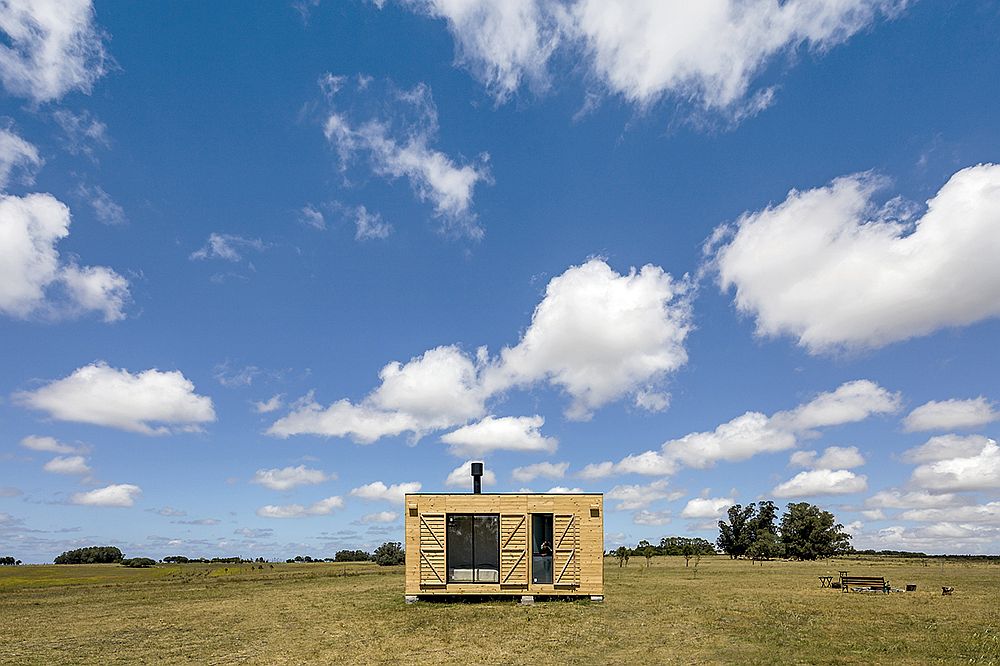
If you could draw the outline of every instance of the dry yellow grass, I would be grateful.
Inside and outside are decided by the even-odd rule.
[[[523,664],[616,663],[620,664],[717,663],[1000,664],[1000,566],[993,564],[866,559],[809,563],[775,562],[759,566],[717,558],[703,558],[696,574],[679,558],[656,558],[648,570],[634,560],[626,570],[607,561],[605,602],[547,602],[524,608],[510,601],[403,604],[403,569],[354,564],[264,565],[264,570],[230,565],[187,565],[138,570],[99,565],[0,569],[0,662],[23,664],[127,663],[282,664],[319,663],[501,663]],[[919,591],[892,595],[846,593],[820,588],[817,576],[841,569],[858,574],[885,575],[897,587],[916,582]],[[955,596],[941,596],[941,585],[955,586]]]

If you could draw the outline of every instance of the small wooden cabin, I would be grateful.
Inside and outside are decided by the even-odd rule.
[[[410,602],[424,596],[443,595],[520,595],[525,602],[536,596],[589,596],[595,601],[603,601],[603,495],[578,493],[520,494],[516,493],[470,494],[411,493],[405,495],[406,600]]]

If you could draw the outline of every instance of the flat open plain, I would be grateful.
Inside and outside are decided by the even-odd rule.
[[[997,563],[867,558],[812,562],[768,562],[761,566],[722,557],[703,557],[698,567],[685,567],[683,558],[654,558],[649,569],[636,557],[625,570],[606,560],[606,602],[544,602],[527,608],[508,601],[403,604],[403,567],[381,568],[368,564],[321,564],[229,565],[213,564],[163,565],[150,569],[131,569],[110,565],[0,567],[0,663],[22,664],[193,663],[203,664],[398,663],[630,664],[711,663],[1000,664],[1000,567]],[[885,575],[895,587],[917,584],[913,593],[865,594],[820,588],[818,575],[834,575],[842,568],[858,575]],[[954,586],[954,596],[942,596],[943,585]]]

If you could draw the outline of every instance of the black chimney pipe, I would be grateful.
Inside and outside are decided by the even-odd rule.
[[[471,465],[471,472],[473,477],[474,485],[473,490],[474,494],[481,494],[481,478],[483,474],[483,462],[473,462]]]

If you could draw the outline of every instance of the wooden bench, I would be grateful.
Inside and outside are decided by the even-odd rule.
[[[841,581],[842,591],[846,593],[853,587],[859,587],[879,590],[885,593],[889,593],[890,589],[889,583],[884,577],[864,576],[842,576]]]

